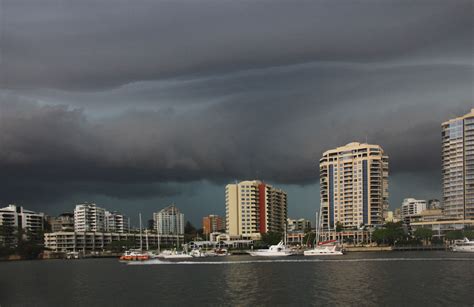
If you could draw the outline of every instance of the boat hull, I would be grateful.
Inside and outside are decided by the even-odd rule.
[[[259,251],[256,251],[252,252],[248,252],[251,256],[264,257],[279,257],[290,256],[294,253],[286,252],[277,252]]]
[[[455,252],[459,252],[474,253],[474,246],[455,246],[451,249]]]
[[[343,252],[339,251],[318,251],[310,250],[308,251],[304,251],[304,256],[330,256],[339,255],[343,255]]]

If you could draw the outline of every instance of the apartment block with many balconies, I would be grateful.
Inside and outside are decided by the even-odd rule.
[[[261,234],[269,232],[283,232],[285,228],[287,216],[287,193],[263,182],[258,180],[244,181],[226,186],[226,232],[232,236],[239,236],[256,239],[260,238]]]
[[[325,152],[320,160],[320,190],[322,218],[322,227],[327,230],[336,228],[336,224],[341,224],[345,229],[358,228],[363,225],[370,226],[384,224],[384,212],[388,207],[388,158],[380,146],[354,142]]]
[[[99,207],[95,204],[91,203],[77,204],[74,211],[74,230],[77,232],[103,232],[106,230],[105,213],[105,209]]]
[[[469,113],[460,117],[452,119],[442,124],[442,164],[443,186],[443,201],[444,213],[447,218],[458,219],[474,219],[474,109]]]

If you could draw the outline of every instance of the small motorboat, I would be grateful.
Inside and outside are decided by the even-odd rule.
[[[193,256],[184,252],[179,252],[175,250],[172,251],[166,250],[164,251],[158,255],[159,258],[168,259],[188,259],[193,258]]]
[[[458,241],[454,242],[456,243],[452,246],[452,251],[457,252],[469,252],[473,253],[474,251],[474,241],[470,241],[468,238],[464,238],[464,240]]]
[[[294,254],[294,251],[290,249],[285,245],[284,245],[283,241],[281,241],[276,245],[269,246],[271,247],[267,249],[261,249],[253,251],[249,251],[248,253],[252,256],[270,257],[289,256]]]
[[[320,242],[312,249],[304,251],[304,256],[313,256],[332,255],[343,255],[343,253],[341,249],[338,245],[336,240],[329,240],[331,241]]]

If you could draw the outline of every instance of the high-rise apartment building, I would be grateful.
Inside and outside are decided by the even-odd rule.
[[[74,212],[74,228],[76,232],[103,232],[106,230],[105,213],[105,209],[99,207],[95,204],[89,203],[85,203],[76,205]]]
[[[105,211],[105,222],[106,230],[107,232],[118,233],[127,233],[129,232],[130,222],[129,218],[122,214],[114,211],[114,212]]]
[[[218,215],[210,215],[203,218],[202,222],[203,232],[206,236],[207,235],[211,233],[224,231],[225,229],[225,221]]]
[[[403,202],[401,208],[401,215],[403,222],[409,224],[414,216],[418,216],[424,211],[427,209],[427,204],[426,200],[419,200],[412,198],[406,198]]]
[[[249,237],[259,237],[261,234],[269,232],[283,232],[285,229],[285,225],[287,217],[287,193],[255,179],[254,181],[244,181],[234,184],[230,184],[226,186],[226,232],[230,235]]]
[[[175,205],[171,205],[163,209],[153,215],[154,219],[154,225],[156,230],[158,234],[167,235],[184,235],[184,214],[179,211]]]
[[[474,109],[469,113],[460,117],[452,119],[442,124],[442,165],[443,187],[443,205],[445,217],[459,219],[474,219]]]
[[[384,212],[388,207],[388,158],[380,146],[354,142],[325,152],[320,160],[320,188],[322,219],[322,228],[327,229],[334,229],[338,223],[347,228],[357,228],[363,225],[383,225]]]

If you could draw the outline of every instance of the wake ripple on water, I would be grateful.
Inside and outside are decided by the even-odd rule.
[[[174,261],[152,260],[141,262],[129,262],[128,265],[221,265],[244,264],[267,263],[307,263],[330,262],[383,262],[406,261],[461,261],[474,262],[474,258],[459,258],[452,257],[448,258],[373,258],[351,259],[265,259],[247,260],[225,261]]]

